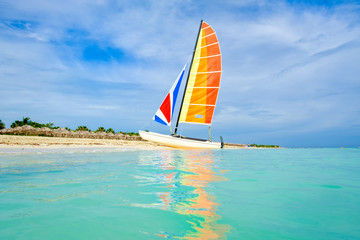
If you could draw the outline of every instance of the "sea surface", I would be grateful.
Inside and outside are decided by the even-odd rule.
[[[112,151],[108,150],[93,152],[59,150],[51,152],[30,152],[0,153],[0,239],[34,239],[38,240],[61,239],[137,239],[261,239],[360,239],[360,149],[338,149],[250,149],[200,150]]]

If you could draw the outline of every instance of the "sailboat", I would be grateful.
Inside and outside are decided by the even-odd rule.
[[[169,126],[172,134],[168,135],[152,132],[139,130],[139,134],[143,139],[172,147],[183,148],[202,148],[209,149],[222,148],[224,144],[220,136],[221,142],[213,142],[211,138],[211,125],[220,85],[221,71],[221,54],[218,40],[215,32],[211,26],[201,19],[197,38],[191,61],[177,120],[175,126],[174,133],[171,129],[171,123],[174,112],[176,100],[179,94],[181,84],[187,64],[186,63],[153,118],[153,120],[161,124]],[[179,135],[178,130],[179,123],[185,123],[207,125],[209,126],[209,140],[186,137]]]

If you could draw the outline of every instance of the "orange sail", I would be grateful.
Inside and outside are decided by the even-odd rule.
[[[219,90],[221,73],[221,54],[218,40],[214,30],[207,23],[202,21],[197,41],[185,91],[183,102],[180,114],[179,122],[193,123],[211,125],[213,115]]]

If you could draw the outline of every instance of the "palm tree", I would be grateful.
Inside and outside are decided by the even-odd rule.
[[[103,127],[99,127],[95,132],[97,133],[98,132],[105,132],[105,128]]]
[[[55,126],[54,128],[54,123],[49,123],[51,122],[47,123],[46,122],[45,127],[51,128],[49,129],[56,128]]]
[[[0,122],[0,130],[3,129],[5,129],[5,125],[2,121],[1,119]]]
[[[115,134],[115,131],[111,128],[110,128],[106,130],[106,133],[111,133]]]
[[[31,123],[30,118],[28,117],[24,118],[26,117],[23,117],[23,122],[22,120],[24,126],[25,125],[29,125],[27,124]]]
[[[74,131],[89,131],[89,129],[85,126],[80,126]]]
[[[31,122],[29,117],[23,117],[23,120],[21,121],[17,120],[11,124],[11,128],[14,128],[18,126],[31,125],[32,122]]]

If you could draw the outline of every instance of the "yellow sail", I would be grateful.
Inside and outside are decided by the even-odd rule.
[[[180,115],[179,122],[193,123],[210,125],[211,124],[219,90],[221,73],[221,54],[219,44],[215,33],[211,26],[209,26],[206,22],[202,22],[190,70]]]

